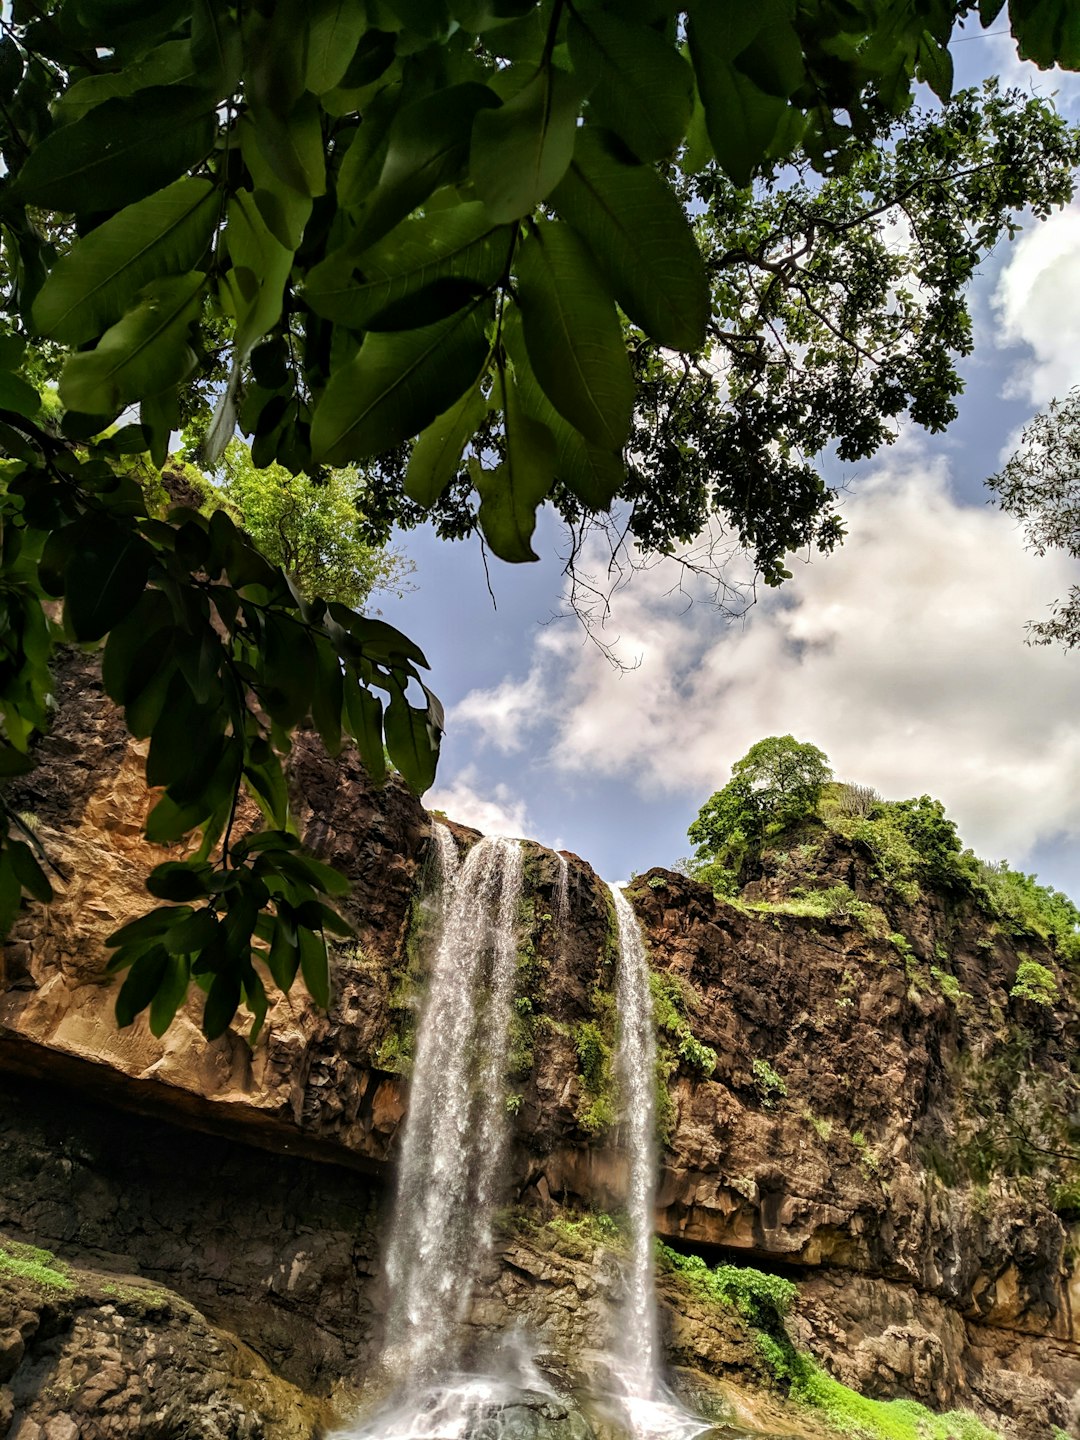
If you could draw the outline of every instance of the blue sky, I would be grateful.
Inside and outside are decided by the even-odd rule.
[[[1080,579],[1080,566],[1063,558],[1029,556],[1014,523],[987,505],[983,480],[998,469],[1025,420],[1080,379],[1080,209],[1079,203],[992,256],[973,293],[977,346],[967,366],[960,418],[944,437],[906,432],[892,449],[852,473],[844,510],[851,538],[835,556],[793,565],[794,578],[733,624],[703,601],[668,593],[679,577],[663,567],[638,576],[616,596],[604,636],[633,670],[617,672],[566,611],[559,525],[546,515],[537,532],[538,565],[512,567],[489,559],[493,606],[477,541],[449,545],[420,530],[398,541],[416,563],[416,589],[400,599],[380,598],[382,614],[424,646],[449,717],[438,781],[426,802],[482,829],[524,834],[584,856],[605,877],[616,879],[687,854],[686,826],[751,742],[767,734],[790,732],[825,748],[839,777],[871,784],[892,798],[929,791],[944,800],[965,839],[984,857],[1010,861],[1080,898],[1080,655],[1026,646],[1024,626]],[[957,47],[958,83],[973,83],[988,72],[1057,96],[1062,110],[1080,119],[1080,76],[1047,77],[1017,62],[1007,37],[979,38]]]

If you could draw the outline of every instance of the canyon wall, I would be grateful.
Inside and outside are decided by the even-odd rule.
[[[306,843],[353,882],[345,907],[358,935],[335,953],[333,1009],[319,1013],[299,986],[275,1003],[254,1050],[239,1025],[211,1044],[197,1032],[200,993],[159,1041],[142,1020],[118,1032],[103,938],[148,905],[141,879],[160,856],[140,838],[147,805],[140,746],[127,741],[88,664],[75,657],[60,672],[58,720],[34,774],[7,791],[56,866],[54,903],[25,909],[5,950],[0,978],[0,1232],[0,1428],[21,1440],[116,1440],[128,1436],[252,1440],[311,1435],[355,1402],[379,1345],[384,1304],[379,1258],[424,966],[430,820],[398,781],[373,791],[352,751],[331,762],[307,736],[297,742],[289,776]],[[672,871],[652,870],[628,889],[649,945],[661,1027],[663,1161],[656,1228],[673,1249],[777,1272],[798,1282],[792,1336],[842,1380],[869,1395],[972,1408],[1004,1435],[1080,1434],[1080,1333],[1067,1159],[1053,1155],[1051,1112],[1080,1115],[1074,982],[1040,940],[1012,936],[963,897],[929,894],[905,904],[875,875],[869,858],[823,826],[813,826],[771,854],[737,904]],[[567,922],[557,923],[557,858],[527,841],[513,1042],[514,1159],[496,1260],[470,1316],[479,1338],[526,1321],[549,1367],[569,1377],[602,1344],[619,1270],[581,1220],[618,1207],[624,1172],[610,1078],[615,950],[610,898],[587,863],[570,856]],[[745,1324],[697,1302],[669,1275],[661,1283],[667,1344],[687,1389],[710,1394],[749,1425],[792,1427]],[[846,885],[882,922],[786,913],[793,891]],[[1022,957],[1053,971],[1061,994],[1051,1006],[1010,995]]]

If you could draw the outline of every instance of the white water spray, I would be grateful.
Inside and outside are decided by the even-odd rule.
[[[558,863],[558,873],[553,900],[554,919],[556,932],[562,939],[565,935],[569,914],[569,868],[566,856],[559,852],[555,852],[555,857]]]
[[[460,1361],[461,1331],[476,1278],[490,1252],[492,1217],[505,1167],[508,1135],[505,1108],[510,1015],[516,972],[516,924],[522,877],[522,851],[518,841],[484,836],[461,861],[451,833],[441,824],[434,828],[442,882],[442,922],[419,1032],[386,1267],[391,1294],[383,1362],[391,1378],[415,1384],[453,1369]]]
[[[656,1139],[656,1052],[653,1007],[646,947],[633,909],[621,890],[609,884],[617,921],[619,948],[616,995],[619,1024],[616,1053],[616,1075],[620,1091],[623,1130],[629,1163],[627,1205],[630,1251],[618,1346],[613,1367],[620,1394],[616,1397],[634,1440],[692,1440],[712,1427],[682,1409],[660,1378],[658,1321],[653,1268],[655,1195],[659,1161]]]

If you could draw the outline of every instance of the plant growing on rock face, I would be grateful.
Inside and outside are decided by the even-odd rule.
[[[1057,1002],[1059,995],[1057,982],[1052,972],[1046,967],[1028,958],[1022,958],[1018,967],[1014,983],[1009,993],[1011,997],[1027,1000],[1044,1007],[1051,1007]]]
[[[777,1099],[786,1097],[788,1092],[786,1083],[769,1062],[762,1058],[754,1058],[751,1068],[754,1083],[766,1108],[771,1108]]]

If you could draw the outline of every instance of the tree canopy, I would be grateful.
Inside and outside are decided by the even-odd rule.
[[[629,500],[638,543],[665,552],[721,512],[776,582],[793,545],[834,543],[839,532],[821,476],[803,458],[833,443],[848,457],[872,452],[904,409],[929,426],[947,423],[958,384],[952,361],[970,343],[960,291],[980,258],[1027,204],[1040,214],[1070,198],[1077,143],[1048,108],[1013,96],[958,97],[938,119],[911,114],[916,80],[949,100],[953,26],[996,22],[1003,0],[693,0],[242,0],[16,0],[0,34],[0,285],[0,411],[3,626],[0,635],[0,774],[25,771],[34,735],[46,727],[50,651],[59,638],[102,648],[104,681],[135,735],[150,738],[147,781],[162,790],[147,833],[165,843],[200,834],[194,854],[155,870],[149,888],[165,905],[115,937],[123,1021],[150,1004],[153,1027],[166,1027],[192,976],[207,990],[206,1033],[220,1033],[242,999],[260,1022],[267,998],[258,963],[285,989],[299,969],[316,999],[328,994],[324,929],[342,928],[327,900],[341,883],[296,847],[281,764],[294,726],[310,718],[333,751],[349,733],[378,779],[385,753],[419,791],[434,775],[442,710],[421,679],[426,657],[400,633],[325,595],[303,595],[224,510],[153,516],[124,462],[137,453],[162,466],[175,430],[213,405],[203,455],[215,464],[239,428],[259,469],[274,464],[317,485],[327,467],[372,462],[372,526],[433,510],[446,534],[478,527],[494,554],[530,561],[536,508],[550,497],[572,521]],[[1023,56],[1080,66],[1080,37],[1070,0],[1011,0],[1008,17]],[[31,836],[8,833],[0,850],[0,928],[11,922],[22,890],[49,895]],[[902,261],[883,250],[872,221],[898,206],[910,230]],[[259,800],[268,829],[235,835],[240,789]],[[62,416],[42,407],[41,382],[56,372]]]
[[[1076,387],[1062,400],[1053,400],[1047,412],[1037,417],[1024,431],[1019,448],[999,475],[988,481],[1004,510],[1020,519],[1030,546],[1039,556],[1056,549],[1080,559],[1080,387]],[[1072,585],[1066,598],[1055,601],[1050,618],[1028,626],[1033,640],[1039,644],[1058,642],[1069,648],[1080,645],[1080,585]]]

